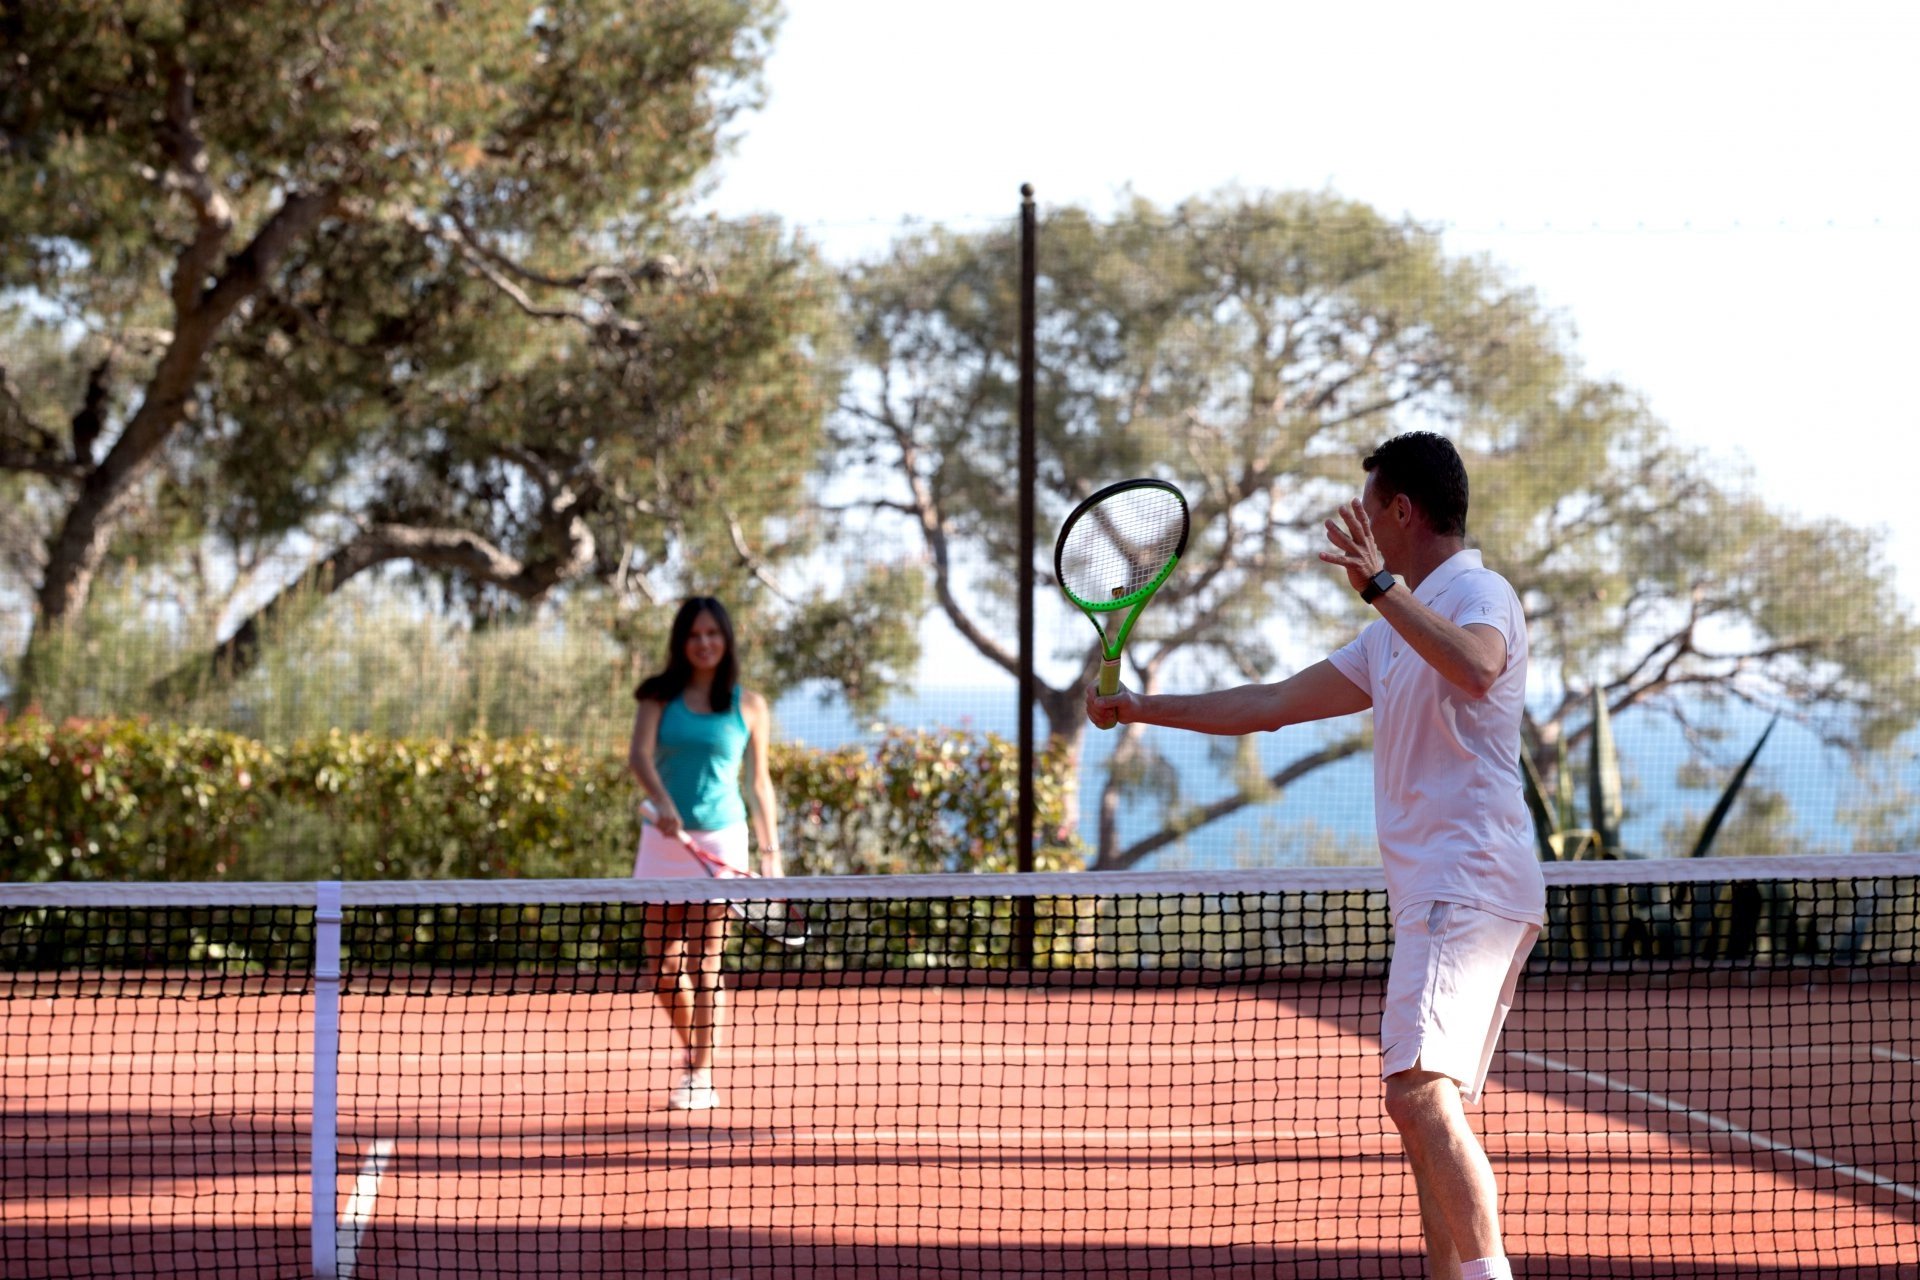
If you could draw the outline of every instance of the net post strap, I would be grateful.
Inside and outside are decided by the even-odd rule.
[[[336,1226],[338,1102],[338,1062],[343,892],[341,882],[317,882],[315,889],[312,1045],[312,1091],[310,1219],[312,1273],[316,1280],[338,1280]]]

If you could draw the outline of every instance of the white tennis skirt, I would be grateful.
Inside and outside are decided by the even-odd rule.
[[[709,869],[675,837],[667,837],[650,824],[644,826],[636,854],[633,877],[646,879],[663,878],[702,877],[711,874],[747,875],[750,867],[749,827],[742,821],[726,828],[710,831],[687,831],[688,836],[701,848],[724,864],[729,870]]]
[[[1436,902],[1416,904],[1401,912],[1394,920],[1394,945],[1381,1028],[1383,1078],[1414,1068],[1441,1073],[1457,1081],[1467,1102],[1479,1100],[1502,1028],[1512,1004],[1519,977],[1541,929],[1537,924],[1515,921],[1462,903]]]

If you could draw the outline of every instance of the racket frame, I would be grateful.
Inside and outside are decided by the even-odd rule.
[[[1143,476],[1107,485],[1080,502],[1063,522],[1055,544],[1055,579],[1065,596],[1090,619],[1100,637],[1102,659],[1098,688],[1101,695],[1112,695],[1118,688],[1120,661],[1127,640],[1144,607],[1170,575],[1183,556],[1191,529],[1190,509],[1182,492],[1169,482]],[[1135,591],[1109,601],[1086,602],[1066,587],[1063,560],[1068,538],[1080,519],[1109,498],[1123,492],[1151,487],[1171,494],[1179,503],[1183,523],[1177,545],[1167,562],[1151,580]],[[1115,613],[1128,610],[1116,628],[1103,627],[1098,615]]]

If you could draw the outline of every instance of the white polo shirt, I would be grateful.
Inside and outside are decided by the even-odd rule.
[[[1421,582],[1414,597],[1457,625],[1480,624],[1495,628],[1506,640],[1506,665],[1485,697],[1476,700],[1435,671],[1384,618],[1376,620],[1328,660],[1371,697],[1375,719],[1374,762],[1376,821],[1392,912],[1435,901],[1462,902],[1517,921],[1545,922],[1545,891],[1518,757],[1528,664],[1528,639],[1520,599],[1503,577],[1483,566],[1479,551],[1462,550]]]

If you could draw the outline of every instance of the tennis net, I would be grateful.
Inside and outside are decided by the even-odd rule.
[[[1422,1276],[1417,1202],[1381,1099],[1376,1031],[1392,933],[1378,870],[790,880],[0,886],[0,1275],[35,1276],[916,1276]],[[1920,855],[1551,865],[1549,925],[1528,969],[1475,1121],[1500,1180],[1508,1250],[1519,1276],[1910,1277],[1920,1252],[1915,968],[1920,956]],[[674,1029],[642,968],[671,909],[723,894],[788,899],[812,922],[807,944],[785,948],[735,928],[723,959],[726,1017],[711,1110],[667,1109],[682,1062]]]

